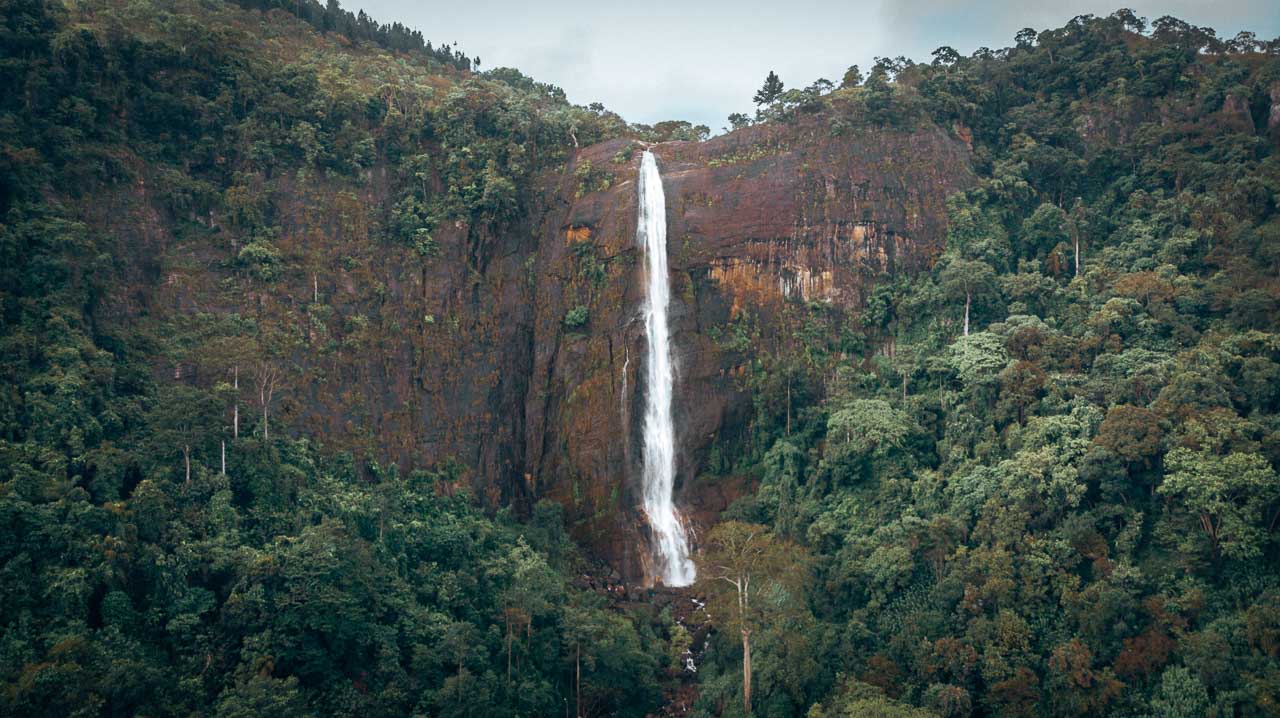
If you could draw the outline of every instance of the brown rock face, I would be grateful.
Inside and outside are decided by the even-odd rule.
[[[173,326],[236,314],[293,342],[272,418],[324,442],[325,448],[411,469],[455,462],[485,505],[526,507],[545,496],[562,504],[573,535],[629,577],[640,577],[648,554],[636,488],[644,386],[643,259],[636,243],[638,150],[620,140],[582,149],[565,167],[542,176],[523,216],[501,227],[455,223],[436,230],[441,256],[425,260],[370,229],[397,195],[385,171],[373,169],[356,186],[316,176],[279,178],[271,188],[247,186],[246,197],[270,191],[284,273],[268,282],[252,278],[234,259],[244,238],[226,216],[184,217],[164,208],[156,180],[118,187],[85,208],[86,220],[118,241],[122,276],[97,313],[103,325],[151,322],[158,334]],[[781,336],[787,307],[819,301],[842,313],[855,313],[878,276],[927,268],[944,243],[946,196],[971,182],[966,144],[936,127],[914,131],[861,130],[834,137],[820,115],[792,124],[758,126],[700,143],[665,143],[653,147],[662,171],[667,202],[674,355],[677,367],[678,497],[698,530],[750,485],[751,477],[699,478],[713,444],[744,433],[754,411],[742,376],[760,347],[725,341],[724,334],[736,321],[749,321],[764,336]],[[178,367],[184,379],[211,383],[228,377],[196,375],[223,369]],[[258,413],[245,390],[241,415]]]
[[[668,210],[668,250],[672,273],[673,350],[677,364],[678,493],[693,484],[716,437],[749,419],[750,399],[735,378],[749,357],[714,340],[715,331],[745,311],[765,325],[775,320],[786,302],[825,302],[843,311],[857,311],[877,275],[928,268],[945,239],[945,197],[970,182],[966,145],[937,129],[909,133],[878,131],[834,138],[818,123],[750,128],[703,143],[665,143],[653,147],[662,171]],[[633,576],[642,572],[644,554],[637,488],[644,348],[642,258],[636,244],[638,151],[628,157],[629,141],[615,141],[582,150],[568,172],[547,181],[535,274],[532,369],[525,409],[525,459],[533,496],[548,496],[564,505],[576,535],[603,557]],[[707,518],[733,498],[711,488],[677,500]],[[574,184],[585,162],[595,174],[613,175],[603,191]],[[581,328],[566,328],[566,313],[578,306],[586,307],[590,320]],[[592,285],[584,276],[583,266],[605,266],[605,278]]]

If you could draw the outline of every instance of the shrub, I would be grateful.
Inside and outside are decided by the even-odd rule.
[[[584,327],[589,322],[589,311],[587,307],[583,305],[578,305],[568,311],[564,318],[564,323],[565,327],[572,330]]]

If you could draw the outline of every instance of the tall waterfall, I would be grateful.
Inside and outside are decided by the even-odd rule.
[[[652,530],[656,574],[664,585],[676,587],[690,585],[697,572],[690,558],[686,531],[673,502],[673,493],[676,463],[674,426],[672,417],[673,375],[668,318],[669,284],[667,258],[665,200],[661,178],[654,155],[646,150],[643,155],[639,179],[639,204],[637,240],[644,248],[647,256],[647,304],[645,311],[648,350],[646,365],[646,403],[643,436],[643,496],[646,515]]]

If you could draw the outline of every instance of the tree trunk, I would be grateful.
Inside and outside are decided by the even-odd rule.
[[[786,399],[786,435],[790,437],[791,431],[791,377],[789,371],[787,376]]]
[[[238,378],[238,364],[233,371],[233,387],[235,390],[233,417],[233,438],[238,440],[239,413],[238,400],[238,391],[239,387]]]
[[[257,382],[263,421],[263,435],[264,441],[269,440],[269,408],[280,377],[279,370],[275,367],[264,362],[259,365],[258,369]]]
[[[189,483],[191,479],[190,445],[185,443],[183,448],[185,469],[185,480]]]
[[[580,642],[576,646],[575,669],[575,692],[576,696],[575,701],[575,714],[576,718],[582,718],[581,690],[580,651]]]
[[[463,675],[464,663],[467,652],[466,641],[456,647],[456,652],[457,666],[455,686],[455,701],[459,706],[463,704],[462,696],[463,688]],[[468,708],[468,715],[471,713]]]
[[[751,693],[752,671],[750,640],[750,631],[747,629],[742,629],[743,655],[743,697],[745,714],[749,716],[752,712],[751,703]]]
[[[905,406],[908,397],[907,390],[907,373],[903,371],[902,376],[902,398]]]
[[[224,477],[226,474],[226,452],[225,439],[221,441],[221,473]]]
[[[966,297],[964,315],[963,333],[965,337],[969,336],[970,330],[970,318],[971,296],[970,291],[966,290]]]

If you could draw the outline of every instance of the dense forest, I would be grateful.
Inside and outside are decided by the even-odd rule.
[[[372,385],[371,375],[345,376],[351,362],[378,364],[396,325],[389,310],[336,314],[286,205],[302,201],[333,225],[343,271],[363,279],[371,308],[396,289],[373,279],[373,254],[422,273],[482,274],[496,237],[520,232],[546,177],[567,174],[578,196],[611,184],[609,169],[573,162],[578,149],[606,141],[700,143],[709,129],[680,121],[636,126],[599,105],[573,106],[559,88],[425,41],[422,33],[317,3],[0,0],[0,716],[647,716],[1280,716],[1280,44],[1243,32],[1228,40],[1168,16],[1149,22],[1126,11],[1018,33],[1011,47],[963,55],[943,46],[924,64],[898,57],[793,90],[771,73],[751,115],[730,115],[732,132],[791,125],[838,140],[873,131],[935,127],[966,144],[974,182],[947,198],[947,229],[926,270],[873,275],[857,312],[790,299],[781,342],[748,310],[713,331],[718,342],[747,358],[735,381],[754,398],[749,421],[717,442],[696,481],[750,486],[698,539],[697,612],[598,589],[602,565],[571,538],[561,503],[475,486],[474,468],[457,459],[402,467],[364,416],[339,440],[319,430],[305,387],[332,381]],[[201,260],[182,267],[149,260],[164,234]],[[588,289],[611,276],[589,250],[574,250]],[[462,333],[448,316],[415,316],[430,331]],[[109,231],[108,214],[138,217],[136,234]],[[585,302],[561,320],[575,332],[592,322]],[[466,265],[445,263],[455,244]]]

